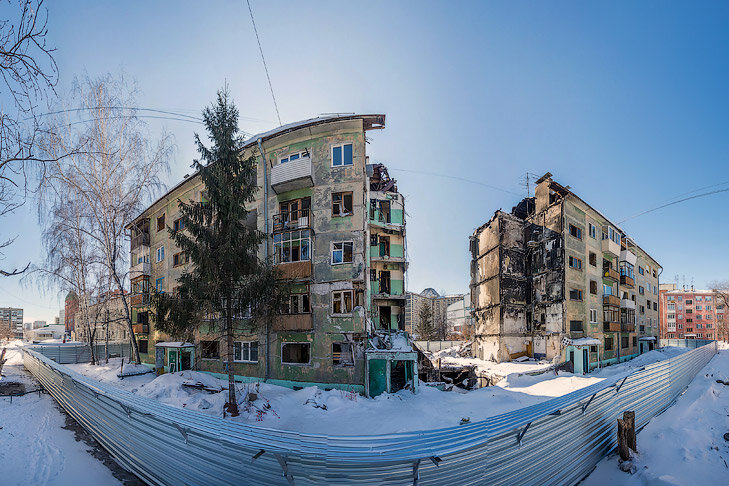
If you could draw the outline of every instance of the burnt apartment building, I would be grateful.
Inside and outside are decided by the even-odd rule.
[[[318,385],[327,388],[344,388],[374,395],[407,387],[417,389],[417,355],[409,346],[405,328],[405,202],[383,164],[369,164],[367,132],[384,128],[385,115],[331,115],[293,123],[250,138],[243,147],[243,156],[256,156],[258,192],[249,207],[249,222],[269,236],[260,249],[260,258],[271,258],[285,277],[294,281],[288,309],[261,331],[249,329],[242,318],[238,326],[233,367],[238,381],[265,381],[286,386]],[[191,368],[214,373],[225,372],[225,353],[212,327],[201,326],[194,343],[183,343],[175,336],[167,336],[156,330],[149,308],[149,291],[174,292],[179,277],[193,264],[169,236],[168,228],[181,228],[177,200],[204,200],[205,187],[197,174],[180,182],[128,225],[131,239],[131,270],[134,331],[139,341],[142,359],[162,372]]]
[[[471,302],[475,323],[475,352],[480,359],[504,361],[523,356],[573,362],[575,372],[586,372],[596,367],[632,358],[643,350],[653,349],[658,333],[658,278],[661,266],[617,226],[571,191],[568,186],[559,185],[548,172],[537,181],[534,197],[525,198],[509,213],[500,210],[485,224],[478,228],[470,238],[471,264]]]

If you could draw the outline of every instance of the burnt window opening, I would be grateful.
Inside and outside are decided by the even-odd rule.
[[[219,351],[219,341],[201,341],[200,343],[201,357],[204,359],[219,359],[220,356]]]
[[[589,255],[589,264],[592,266],[597,266],[597,257],[596,253],[590,252]]]
[[[594,295],[597,295],[598,291],[598,285],[597,281],[593,280],[590,280],[590,293]]]
[[[391,325],[392,311],[390,306],[379,306],[379,317],[380,315],[379,324],[380,329],[390,329]]]
[[[350,343],[332,343],[332,361],[334,365],[343,366],[354,366],[353,345]]]
[[[386,236],[380,236],[379,239],[379,255],[382,257],[389,257],[390,255],[390,238]]]
[[[281,360],[282,364],[308,364],[310,360],[310,343],[283,343],[282,346]]]

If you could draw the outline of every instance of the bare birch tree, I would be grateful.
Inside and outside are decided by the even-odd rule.
[[[42,185],[50,191],[43,194],[59,201],[67,197],[83,208],[87,224],[85,230],[101,260],[105,275],[110,283],[109,291],[117,291],[121,297],[130,338],[133,358],[139,363],[139,353],[132,326],[132,314],[127,291],[129,268],[129,255],[125,226],[137,216],[161,187],[160,177],[168,168],[168,162],[172,149],[171,136],[164,133],[156,144],[150,143],[145,124],[136,116],[136,88],[121,75],[116,77],[109,74],[94,79],[88,77],[75,83],[71,100],[75,107],[87,115],[79,121],[69,114],[79,112],[67,110],[48,121],[50,128],[42,144],[45,156],[54,162],[45,164]],[[84,147],[82,152],[75,147]]]
[[[6,215],[21,206],[29,189],[28,165],[46,162],[36,151],[38,137],[45,131],[38,113],[40,106],[55,94],[54,87],[57,82],[57,68],[53,55],[54,49],[47,44],[47,28],[48,14],[41,0],[4,1],[0,6],[0,37],[0,101],[2,105],[0,112],[0,216]],[[0,251],[13,243],[14,238],[3,233],[0,237]],[[24,269],[0,270],[0,276],[10,276],[23,273],[28,267]]]
[[[721,281],[715,281],[710,283],[710,287],[715,294],[715,304],[717,311],[721,310],[722,312],[717,312],[717,339],[727,342],[729,341],[729,324],[727,321],[727,317],[729,314],[729,280],[725,280]]]

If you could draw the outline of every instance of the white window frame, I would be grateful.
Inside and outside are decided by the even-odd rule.
[[[597,309],[590,309],[590,323],[594,324],[598,322],[597,319]]]
[[[351,140],[350,142],[344,142],[337,144],[331,145],[330,152],[331,167],[334,168],[352,167],[354,164],[354,144]],[[352,163],[347,165],[344,161],[344,146],[351,145],[352,147]],[[342,153],[342,162],[339,166],[334,164],[334,149],[340,146]]]
[[[342,290],[336,290],[331,292],[331,311],[333,316],[351,316],[353,312],[355,305],[354,297],[355,298],[353,289],[344,289]],[[350,303],[351,301],[352,308],[349,312],[337,313],[334,311],[335,295],[339,294],[341,299],[342,305],[342,309],[346,310],[345,306],[346,300],[344,296],[345,293],[350,293],[351,297]]]
[[[165,260],[165,245],[162,245],[156,249],[156,263],[159,263]]]
[[[336,242],[331,242],[331,265],[337,265],[352,264],[354,260],[354,248],[353,241],[340,241]],[[344,254],[345,256],[344,245],[349,243],[352,247],[351,256],[352,254],[352,261],[344,261]],[[335,257],[334,259],[335,252],[341,252],[341,262],[335,262]],[[337,250],[335,245],[341,245],[341,249]]]
[[[249,363],[258,363],[258,341],[234,341],[234,362]],[[250,359],[251,353],[251,344],[256,343],[257,354],[256,360]],[[235,359],[235,346],[239,344],[240,352],[240,359]],[[248,359],[243,359],[244,355],[244,349],[247,349],[248,355]]]
[[[310,152],[307,150],[303,150],[301,151],[288,153],[285,157],[279,157],[279,164],[282,164],[290,162],[292,156],[296,156],[297,157],[292,160],[299,160],[308,156],[310,157]]]
[[[280,350],[281,364],[291,366],[307,366],[311,364],[312,355],[311,352],[311,342],[301,342],[297,341],[295,342],[282,342]],[[309,361],[305,363],[285,362],[283,360],[284,353],[283,352],[283,346],[291,344],[304,344],[309,346]]]

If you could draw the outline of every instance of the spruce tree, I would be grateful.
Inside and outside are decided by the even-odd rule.
[[[427,303],[421,305],[418,312],[418,324],[415,330],[420,340],[432,340],[436,333],[436,331],[433,321],[434,319],[432,307]]]
[[[191,336],[204,325],[216,328],[224,339],[229,385],[229,398],[225,408],[235,417],[238,411],[234,381],[233,358],[235,333],[243,321],[251,329],[276,314],[288,294],[287,283],[279,278],[275,269],[268,260],[261,260],[258,255],[259,246],[267,236],[256,227],[245,224],[249,211],[246,206],[254,201],[256,190],[256,169],[255,156],[242,158],[243,139],[238,130],[238,112],[226,88],[217,94],[217,102],[203,111],[203,119],[212,145],[208,148],[195,133],[195,141],[200,157],[193,164],[205,187],[205,197],[200,201],[177,201],[182,216],[178,230],[168,229],[174,242],[189,258],[192,265],[178,280],[179,285],[173,295],[156,296],[155,305],[156,327],[166,333],[177,336]]]

